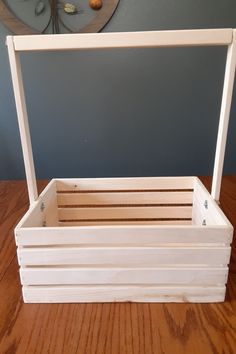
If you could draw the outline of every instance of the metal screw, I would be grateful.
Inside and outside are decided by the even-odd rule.
[[[45,205],[42,201],[40,209],[41,211],[42,213],[45,208]]]
[[[202,224],[204,226],[206,226],[206,219],[203,219]]]
[[[208,201],[206,200],[205,199],[204,206],[207,210],[208,208]]]

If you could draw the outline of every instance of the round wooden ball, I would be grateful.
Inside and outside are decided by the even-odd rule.
[[[101,9],[101,8],[103,5],[103,1],[101,0],[89,0],[89,4],[90,6],[93,10],[97,10]]]

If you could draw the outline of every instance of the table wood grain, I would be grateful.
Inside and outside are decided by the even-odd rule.
[[[13,230],[16,224],[28,208],[27,191],[25,181],[0,181],[0,353],[9,354],[13,353],[32,354],[36,353],[95,354],[180,354],[232,354],[236,353],[236,253],[234,240],[227,291],[226,303],[214,304],[149,304],[127,303],[99,304],[24,304],[22,300]],[[221,197],[221,208],[236,228],[236,176],[224,176]],[[211,179],[206,177],[201,179],[209,189]],[[47,181],[39,181],[40,190],[46,185]]]

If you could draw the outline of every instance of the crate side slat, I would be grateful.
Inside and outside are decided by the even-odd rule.
[[[21,268],[20,272],[21,276],[21,283],[24,285],[52,285],[65,284],[69,285],[86,284],[151,284],[174,285],[178,284],[191,285],[223,285],[227,282],[228,269],[227,267],[213,268],[162,268],[158,269],[154,268],[112,268],[108,269],[99,267],[100,268],[39,268],[35,269],[25,268]]]
[[[205,217],[206,221],[209,225],[226,225],[232,232],[233,230],[233,226],[224,214],[216,202],[210,194],[202,183],[197,177],[194,182],[193,211],[193,217],[195,217],[197,221],[201,220],[202,217]],[[204,205],[207,200],[207,209]],[[194,216],[194,213],[198,215]]]
[[[16,231],[16,241],[18,246],[29,245],[39,245],[88,244],[132,244],[132,243],[145,245],[150,244],[177,243],[197,243],[230,244],[232,240],[232,232],[226,227],[221,226],[217,227],[185,226],[151,226],[147,225],[135,226],[96,226],[89,227],[84,226],[78,227],[65,227],[47,228],[23,228]]]
[[[192,203],[193,198],[193,192],[128,192],[110,193],[112,192],[91,193],[87,193],[62,193],[57,195],[57,201],[59,206],[82,205],[110,205],[114,204],[117,205],[126,204],[130,205],[132,204],[136,205],[145,204],[183,204]]]
[[[80,179],[76,178],[72,179],[56,179],[57,187],[58,191],[84,191],[111,190],[130,190],[146,190],[181,189],[193,189],[194,181],[195,177],[141,177],[127,178],[124,177],[120,178],[84,178]]]
[[[18,231],[22,228],[31,227],[54,226],[58,226],[58,214],[56,192],[56,186],[55,181],[52,180],[47,186],[34,204],[32,204],[30,208],[17,225],[15,229],[15,237]]]
[[[227,226],[223,219],[218,217],[215,213],[205,208],[204,204],[207,199],[203,199],[199,194],[195,195],[194,194],[193,206],[194,204],[192,213],[193,223],[199,225],[210,225],[208,226],[218,225],[222,226],[223,225]],[[208,208],[210,208],[211,210],[212,205],[208,201]]]
[[[202,224],[204,219],[206,224],[207,225],[223,225],[228,226],[224,219],[215,207],[216,202],[210,197],[210,195],[207,190],[202,189],[200,182],[196,180],[195,185],[193,199],[193,208],[192,212],[193,222],[197,224]]]
[[[127,264],[138,265],[153,266],[169,264],[196,264],[219,265],[226,265],[229,263],[230,247],[159,247],[96,247],[92,248],[64,247],[54,247],[50,248],[18,248],[18,259],[20,265],[64,265],[68,264],[77,265],[90,265],[94,264],[101,265],[129,265]]]
[[[201,286],[197,287],[191,286],[175,286],[171,287],[151,286],[111,286],[64,286],[60,287],[54,286],[23,286],[23,293],[24,301],[30,303],[69,303],[108,302],[187,302],[204,303],[223,302],[225,298],[225,286],[219,286],[211,287]]]
[[[79,208],[58,208],[58,215],[59,221],[76,220],[98,220],[123,219],[124,221],[127,219],[169,218],[192,218],[192,206],[175,206],[173,207],[169,206],[167,207],[105,207],[101,208],[97,207]]]
[[[27,227],[37,227],[42,226],[44,220],[48,217],[48,225],[57,226],[58,222],[57,210],[56,189],[56,184],[55,180],[51,180],[41,193],[38,199],[35,203],[31,205],[29,209],[22,218],[16,226],[15,231],[16,232],[22,228]],[[43,201],[45,207],[42,213],[40,208]]]

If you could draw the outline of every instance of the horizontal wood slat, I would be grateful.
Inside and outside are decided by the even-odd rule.
[[[77,265],[90,265],[94,264],[102,266],[103,265],[132,265],[153,266],[169,264],[198,264],[221,265],[225,265],[229,263],[230,251],[230,247],[145,247],[122,247],[88,248],[65,247],[65,248],[56,247],[54,248],[18,248],[18,258],[20,265],[64,265],[68,264]]]
[[[62,179],[56,179],[57,189],[58,192],[63,191],[102,191],[120,191],[127,190],[125,191],[150,190],[174,190],[193,189],[195,177],[143,177],[127,178],[121,177],[123,178],[102,178]]]
[[[86,205],[100,205],[102,206],[107,204],[110,205],[137,205],[148,204],[146,205],[155,204],[185,204],[192,203],[193,197],[193,192],[130,192],[112,193],[108,192],[106,193],[66,193],[58,194],[57,201],[59,206]]]
[[[69,285],[86,284],[156,284],[175,285],[179,284],[204,285],[223,285],[227,282],[228,268],[219,268],[165,268],[158,269],[154,268],[145,269],[141,268],[109,268],[111,269],[103,268],[58,268],[54,269],[50,268],[43,268],[37,269],[23,268],[20,270],[21,278],[21,283],[24,285],[51,285],[65,284]]]
[[[14,36],[14,46],[16,51],[64,50],[87,49],[122,48],[126,48],[139,47],[141,48],[148,47],[189,46],[208,45],[227,45],[231,43],[233,31],[232,29],[195,29],[197,30],[159,31],[131,32],[88,34],[69,34],[26,36]]]
[[[18,246],[29,245],[39,245],[78,244],[122,244],[120,245],[130,244],[155,245],[169,243],[191,243],[209,243],[213,246],[219,244],[230,244],[233,236],[233,231],[228,229],[227,227],[222,227],[183,226],[124,226],[99,226],[88,227],[70,227],[68,231],[68,227],[30,228],[18,229],[15,234],[16,242]]]
[[[75,220],[79,220],[84,221],[92,219],[93,220],[104,220],[125,219],[123,220],[132,219],[156,219],[165,218],[169,219],[178,218],[192,218],[192,207],[188,206],[182,207],[173,207],[118,207],[114,208],[110,207],[98,208],[99,207],[89,208],[59,208],[58,213],[59,221]]]
[[[223,302],[225,297],[225,286],[175,286],[171,287],[155,286],[115,286],[113,285],[101,286],[95,285],[97,286],[23,286],[23,296],[25,302],[38,303],[48,303],[52,302],[56,303],[91,302],[125,302],[129,301],[136,302],[207,302]]]

